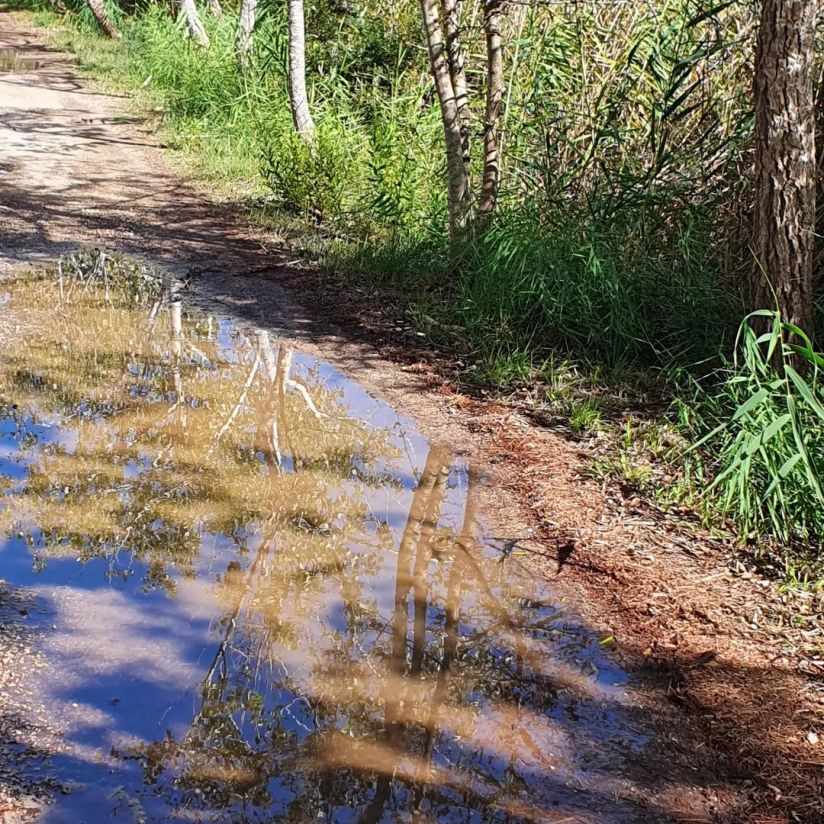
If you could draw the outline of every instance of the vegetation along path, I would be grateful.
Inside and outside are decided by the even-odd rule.
[[[90,394],[103,390],[72,369],[92,345],[105,347],[111,301],[95,303],[90,285],[98,268],[114,278],[128,256],[174,276],[184,298],[184,322],[170,303],[172,353],[185,332],[199,354],[172,382],[205,383],[208,362],[224,362],[212,394],[217,409],[237,398],[192,477],[179,467],[175,485],[210,486],[196,502],[247,517],[263,484],[220,461],[220,445],[236,422],[267,407],[255,378],[275,366],[267,341],[275,339],[302,367],[307,389],[287,375],[279,386],[304,408],[267,438],[279,472],[283,454],[305,452],[299,481],[283,493],[290,507],[282,527],[264,507],[264,528],[294,529],[296,550],[321,553],[310,563],[281,549],[276,563],[252,543],[222,570],[221,617],[211,613],[198,560],[176,584],[149,547],[144,580],[121,602],[121,590],[60,577],[60,563],[27,573],[14,559],[25,530],[1,544],[0,581],[0,822],[105,820],[130,810],[137,820],[202,820],[403,820],[404,809],[447,820],[577,821],[823,821],[824,658],[814,604],[791,599],[685,517],[663,513],[630,488],[588,474],[593,455],[566,434],[541,427],[507,403],[465,395],[444,376],[442,355],[398,341],[404,323],[386,316],[372,329],[363,293],[332,294],[317,271],[170,168],[149,115],[135,112],[128,99],[99,91],[78,75],[70,58],[45,46],[44,36],[0,10],[0,274],[8,284],[33,265],[51,268],[61,259],[71,298],[14,280],[0,308],[0,401],[26,400],[44,371]],[[331,515],[302,485],[312,486],[313,450],[326,443],[310,425],[340,419],[328,454],[361,453],[354,474],[369,475],[366,446],[383,455],[371,428],[381,426],[430,456],[405,466],[395,445],[379,463],[404,492],[399,543],[382,555],[408,561],[410,535],[452,571],[432,580],[430,610],[418,560],[412,577],[374,571],[376,604],[357,601],[364,570],[344,581],[345,618],[302,611],[319,593],[256,622],[253,611],[319,573],[345,576],[348,562],[323,536],[343,528],[350,514],[340,496]],[[477,497],[482,535],[471,549],[466,525],[429,511],[440,500],[447,514],[456,489]],[[27,373],[16,359],[20,340],[43,342],[58,325],[65,358],[37,363],[33,344]],[[154,343],[138,310],[123,309],[118,335],[136,349]],[[65,456],[43,439],[45,423],[20,422],[57,478]],[[142,412],[135,406],[130,419],[84,438],[105,438],[127,451]],[[404,628],[397,632],[410,590],[414,592],[416,635],[407,672]],[[387,593],[394,657],[380,653],[381,592]],[[226,635],[207,657],[193,653],[201,624]],[[217,545],[242,531],[228,515],[210,530]],[[177,453],[148,440],[148,466],[161,467]],[[340,417],[324,380],[344,393],[357,417]],[[440,675],[420,644],[443,633]],[[85,525],[65,534],[94,531],[91,499],[70,516]],[[139,594],[165,588],[179,596],[141,608]],[[374,511],[382,475],[376,473],[360,494]],[[254,688],[240,686],[252,661],[258,669]],[[321,627],[330,629],[328,657],[319,655]],[[194,410],[179,431],[196,439]],[[0,462],[25,445],[3,441]],[[357,627],[343,656],[346,620]],[[76,250],[93,247],[107,254],[77,258]],[[385,714],[379,734],[370,729],[378,710]],[[212,317],[227,334],[212,341]],[[444,690],[455,706],[441,711]],[[28,537],[36,548],[46,528]],[[138,763],[146,781],[129,772]]]

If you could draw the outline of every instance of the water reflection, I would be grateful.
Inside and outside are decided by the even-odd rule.
[[[2,529],[7,538],[0,560],[9,579],[38,586],[56,629],[48,643],[54,683],[39,685],[55,707],[64,709],[72,748],[54,757],[55,769],[78,784],[43,817],[47,821],[98,821],[125,815],[144,821],[434,821],[643,820],[620,775],[621,763],[644,743],[621,705],[623,676],[603,658],[597,641],[571,624],[532,575],[487,548],[479,533],[476,473],[439,446],[430,447],[390,411],[349,382],[262,331],[243,332],[230,324],[187,312],[168,286],[121,265],[11,283],[0,326]]]
[[[17,49],[9,47],[0,48],[0,72],[15,72],[30,71],[39,68],[41,64],[40,61],[22,56]]]

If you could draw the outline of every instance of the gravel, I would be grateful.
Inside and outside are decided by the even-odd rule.
[[[50,756],[60,749],[61,739],[56,722],[38,700],[38,685],[48,664],[37,650],[37,631],[32,625],[31,616],[36,607],[33,595],[0,580],[0,824],[26,824],[37,821],[52,795],[62,789],[50,772]]]

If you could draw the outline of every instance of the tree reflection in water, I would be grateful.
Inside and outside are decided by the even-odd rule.
[[[493,556],[477,537],[477,474],[435,446],[415,479],[404,481],[402,453],[391,433],[351,416],[342,392],[325,384],[317,368],[296,369],[293,350],[261,331],[247,335],[203,316],[188,316],[166,286],[116,267],[102,280],[86,272],[63,281],[29,280],[11,284],[12,302],[25,334],[3,352],[0,368],[23,417],[60,418],[60,438],[27,444],[26,477],[6,494],[0,526],[25,538],[41,565],[53,558],[105,559],[109,576],[126,579],[141,568],[143,590],[165,589],[172,598],[181,579],[201,580],[214,611],[214,642],[187,730],[120,752],[143,766],[144,791],[188,819],[240,821],[494,821],[543,820],[548,810],[575,809],[576,795],[556,773],[570,758],[566,716],[583,697],[596,703],[597,688],[575,663],[585,645],[574,635],[567,645],[563,620],[542,589],[515,561]],[[224,549],[219,576],[211,548],[218,540]],[[559,705],[559,690],[577,698]]]

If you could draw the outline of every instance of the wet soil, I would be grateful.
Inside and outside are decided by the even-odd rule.
[[[585,455],[555,433],[537,429],[514,410],[461,396],[426,362],[395,363],[375,341],[381,337],[357,313],[357,301],[335,296],[313,272],[297,271],[276,243],[225,208],[216,206],[167,167],[150,124],[128,110],[128,101],[97,92],[79,79],[68,59],[41,46],[41,38],[0,14],[0,45],[28,63],[0,73],[0,210],[0,271],[10,277],[33,263],[51,263],[81,246],[94,245],[141,257],[188,282],[184,299],[255,339],[250,327],[262,329],[313,363],[327,363],[409,418],[422,441],[445,450],[453,484],[469,464],[483,481],[476,489],[485,553],[509,554],[545,588],[536,602],[572,611],[577,629],[621,695],[618,729],[604,713],[600,738],[585,723],[563,759],[574,765],[577,749],[595,764],[589,785],[574,774],[560,782],[493,760],[478,773],[487,751],[467,746],[468,766],[457,785],[453,776],[424,781],[438,765],[420,765],[433,724],[417,716],[399,717],[383,691],[362,689],[349,697],[360,706],[379,709],[385,715],[352,764],[351,750],[325,738],[324,769],[300,752],[301,768],[292,767],[299,746],[277,750],[307,785],[325,786],[319,777],[344,772],[363,813],[394,821],[434,782],[448,800],[472,795],[490,821],[513,814],[532,820],[822,821],[821,786],[822,752],[810,734],[821,728],[817,672],[801,672],[771,630],[782,614],[757,583],[728,576],[729,551],[651,512],[641,503],[581,478]],[[55,771],[48,779],[82,804],[93,781],[83,771],[100,758],[122,781],[104,798],[121,812],[147,803],[136,775],[149,763],[165,812],[218,797],[180,776],[196,774],[214,783],[218,761],[229,781],[227,810],[257,787],[254,726],[238,725],[237,716],[260,711],[216,696],[216,721],[237,728],[235,763],[223,753],[198,761],[185,747],[213,695],[203,685],[222,620],[201,606],[214,610],[220,583],[211,567],[208,597],[189,599],[190,614],[164,606],[158,621],[168,635],[195,624],[199,655],[163,654],[186,665],[165,687],[190,698],[165,737],[135,726],[135,741],[114,745],[106,735],[125,730],[144,712],[131,706],[129,724],[112,719],[122,699],[104,673],[91,669],[102,689],[85,692],[77,670],[57,704],[54,674],[34,679],[45,691],[30,692],[28,714],[46,716],[37,748]],[[102,626],[132,598],[166,599],[160,585],[143,594],[137,583],[148,574],[148,554],[110,600],[49,601],[56,629],[36,647],[64,666],[74,656],[60,645],[80,637],[84,614],[95,605]],[[449,576],[433,586],[430,639],[435,647],[427,676],[404,668],[405,689],[418,692],[417,677],[434,693],[444,658]],[[47,795],[22,766],[3,787],[19,806],[2,814],[23,816]],[[36,579],[22,575],[40,548],[35,545],[14,545],[15,597],[25,597]],[[83,556],[83,576],[91,593],[103,590],[107,561]],[[91,637],[88,648],[106,651],[97,667],[123,667],[122,651]],[[427,462],[407,468],[405,519]],[[72,555],[47,562],[40,575],[77,566]],[[543,729],[553,709],[539,711],[540,724],[512,722],[512,729]],[[144,637],[134,659],[153,672]],[[238,661],[256,640],[251,618]],[[450,544],[460,547],[459,517],[452,517]],[[83,720],[64,712],[72,703],[91,714]],[[19,335],[26,324],[16,315],[5,329]],[[489,793],[506,795],[508,807],[490,804]],[[264,699],[265,715],[284,706]],[[536,757],[546,767],[544,748],[532,747]],[[224,576],[233,556],[220,554]],[[58,745],[53,730],[68,721]],[[16,710],[3,691],[4,713]],[[324,796],[339,799],[343,782]],[[302,683],[293,694],[315,695]],[[752,615],[753,603],[766,604],[760,615]],[[566,729],[577,728],[573,709]],[[149,707],[161,707],[149,690]],[[363,658],[380,654],[368,645]],[[552,812],[553,798],[565,812]]]

